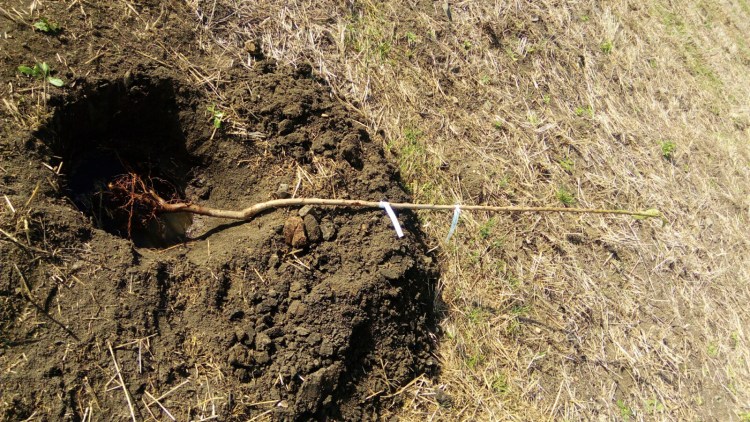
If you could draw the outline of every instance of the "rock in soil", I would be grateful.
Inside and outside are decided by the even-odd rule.
[[[305,224],[302,218],[296,216],[292,216],[287,219],[284,226],[284,234],[285,242],[290,246],[294,248],[302,248],[306,246],[309,241],[305,232]]]

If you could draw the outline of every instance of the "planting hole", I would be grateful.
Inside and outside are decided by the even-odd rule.
[[[96,226],[112,234],[131,239],[137,247],[167,247],[183,241],[192,219],[189,214],[183,213],[156,215],[150,210],[129,204],[124,195],[114,195],[109,188],[126,174],[136,175],[147,183],[162,197],[166,199],[184,197],[184,190],[194,160],[186,150],[185,137],[180,121],[176,84],[173,80],[136,77],[127,81],[103,82],[84,89],[58,106],[51,121],[37,134],[64,163],[63,171],[66,175],[65,193],[76,206],[90,217]]]

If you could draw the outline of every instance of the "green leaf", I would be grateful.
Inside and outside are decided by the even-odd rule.
[[[48,78],[47,76],[47,81],[52,85],[56,87],[61,87],[65,84],[64,83],[61,79],[50,76]]]
[[[36,21],[33,25],[34,28],[38,30],[47,34],[55,34],[59,32],[60,28],[60,25],[45,18],[40,18],[40,20]]]
[[[21,65],[17,68],[19,72],[25,75],[32,76],[34,76],[34,69],[28,66],[22,65]]]
[[[661,218],[662,216],[661,212],[657,209],[649,209],[644,211],[640,211],[638,212],[642,215],[633,215],[634,219],[639,220],[644,220],[648,218]]]
[[[48,32],[52,31],[46,19],[43,18],[33,24],[33,27],[38,30],[44,32]]]
[[[221,127],[223,119],[225,114],[217,108],[215,104],[214,105],[210,105],[207,107],[208,111],[212,114],[212,123],[215,129],[219,129]]]
[[[42,64],[38,64],[39,70],[40,70],[42,75],[44,76],[48,76],[50,72],[50,68],[49,65],[45,62],[40,63]]]

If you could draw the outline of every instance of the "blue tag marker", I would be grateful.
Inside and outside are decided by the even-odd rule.
[[[446,242],[450,240],[454,233],[457,228],[461,211],[460,209],[460,205],[457,204],[455,207],[452,222],[449,231],[445,240]]]

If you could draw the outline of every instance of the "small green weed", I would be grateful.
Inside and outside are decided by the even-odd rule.
[[[489,219],[484,223],[480,226],[479,232],[481,239],[485,239],[489,238],[496,223],[496,221],[494,217]]]
[[[506,335],[511,336],[515,337],[521,333],[521,325],[517,318],[512,318],[514,319],[509,320],[508,325],[506,328]]]
[[[528,122],[534,126],[538,126],[541,122],[540,118],[537,115],[534,111],[530,111],[529,113],[528,111],[527,118]]]
[[[545,105],[549,105],[551,101],[551,97],[550,94],[547,94],[543,95],[543,101]]]
[[[579,106],[575,108],[575,112],[576,116],[581,117],[587,116],[588,117],[593,117],[594,114],[592,106],[588,106],[582,107],[583,106]]]
[[[738,413],[739,418],[741,422],[750,422],[750,411],[746,411]]]
[[[522,316],[528,314],[529,310],[530,310],[530,306],[526,305],[514,305],[511,309],[511,313],[516,316]]]
[[[576,200],[574,194],[564,187],[559,187],[556,193],[557,199],[564,205],[569,206],[575,204]]]
[[[484,322],[486,316],[486,312],[482,308],[478,307],[472,307],[467,314],[468,320],[473,324],[478,324]]]
[[[381,60],[387,60],[389,57],[392,48],[390,43],[388,42],[383,42],[378,45],[377,50],[378,55],[380,56]]]
[[[416,144],[418,141],[422,136],[422,131],[416,128],[410,127],[408,127],[404,129],[404,138],[411,144]]]
[[[710,357],[714,358],[718,356],[719,352],[718,344],[714,342],[711,342],[707,347],[707,353]]]
[[[438,187],[433,182],[427,181],[423,183],[414,182],[412,192],[415,197],[425,201],[430,203],[439,202],[439,192]]]
[[[504,394],[509,391],[509,387],[506,376],[504,374],[498,373],[492,378],[491,386],[494,391],[499,394]]]
[[[629,422],[630,418],[634,417],[634,412],[625,404],[623,400],[618,400],[616,404],[620,412],[620,416],[625,420]]]
[[[21,73],[25,75],[33,77],[37,79],[42,79],[54,86],[58,87],[62,87],[64,83],[61,79],[51,76],[52,70],[46,62],[37,63],[32,67],[27,66],[23,65],[18,66],[17,70]]]
[[[506,328],[506,333],[511,336],[515,336],[521,333],[522,326],[519,318],[529,313],[530,307],[526,305],[515,305],[511,307],[510,313],[514,316],[508,321],[508,325]]]
[[[506,273],[506,280],[508,284],[511,288],[516,288],[520,286],[521,282],[517,277],[512,274],[508,273],[507,275]]]
[[[51,21],[46,18],[41,18],[33,24],[34,28],[39,31],[49,35],[55,35],[61,32],[61,28],[59,24],[53,21]]]
[[[497,130],[503,130],[504,128],[504,122],[500,120],[497,120],[493,122],[493,127]]]
[[[666,140],[668,141],[662,141],[660,145],[663,158],[667,159],[668,160],[672,160],[674,157],[674,151],[675,153],[677,147],[675,143],[672,141]]]
[[[399,163],[401,171],[405,174],[410,175],[422,169],[427,156],[427,152],[421,140],[423,136],[423,132],[419,129],[414,127],[406,127],[403,132],[403,137],[406,141],[400,146],[399,155]]]
[[[665,411],[665,407],[659,400],[655,399],[649,399],[645,401],[646,407],[646,412],[650,414],[652,414],[661,413]]]
[[[418,43],[419,39],[415,32],[408,31],[410,32],[406,32],[405,36],[409,45],[414,45]]]
[[[613,42],[610,40],[605,40],[600,44],[600,48],[603,53],[608,54],[612,52],[613,48]]]
[[[473,370],[475,369],[485,361],[485,357],[479,353],[476,353],[472,355],[467,359],[466,363],[469,368],[469,369]]]
[[[225,116],[224,112],[220,111],[215,104],[207,106],[207,109],[211,115],[211,123],[215,129],[220,129],[222,125]]]
[[[568,157],[566,157],[558,162],[561,168],[567,172],[572,172],[574,168],[574,164],[573,160]]]
[[[517,53],[513,50],[510,48],[506,48],[505,51],[511,61],[515,62],[519,60]]]

